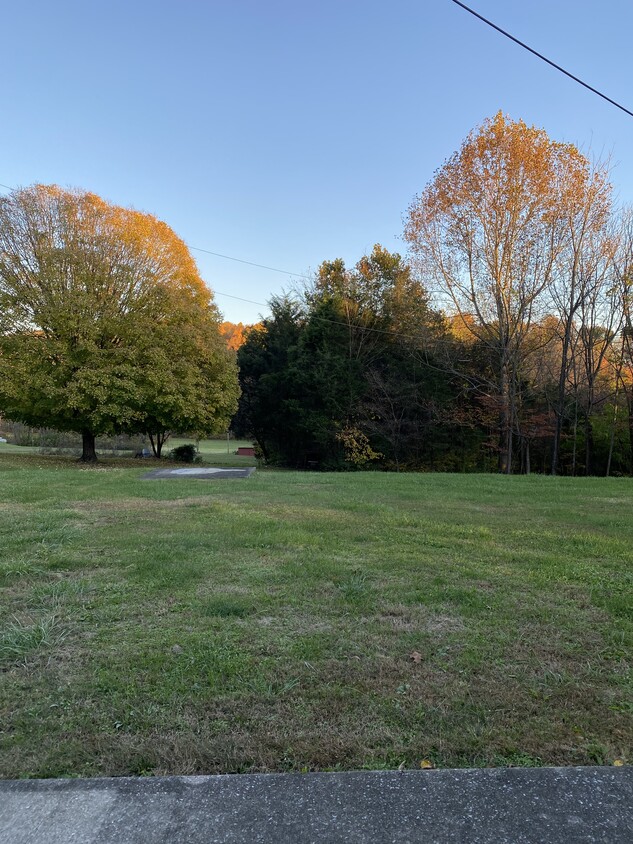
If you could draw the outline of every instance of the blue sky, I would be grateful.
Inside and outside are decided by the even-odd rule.
[[[404,253],[402,216],[410,202],[471,130],[498,110],[546,129],[553,139],[575,143],[593,156],[612,156],[614,181],[621,202],[633,203],[633,119],[509,42],[448,0],[348,0],[309,2],[298,0],[152,0],[3,3],[0,72],[3,80],[0,182],[11,186],[51,182],[93,190],[115,203],[151,212],[166,221],[189,245],[298,273],[313,271],[322,260],[342,257],[351,265],[377,242]],[[633,111],[632,3],[622,0],[467,0],[467,4]],[[227,320],[252,322],[267,309],[219,294],[230,294],[263,303],[293,282],[290,277],[193,251],[203,276],[216,292],[216,300]]]

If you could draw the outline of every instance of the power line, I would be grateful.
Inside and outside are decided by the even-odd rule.
[[[293,277],[307,280],[311,280],[311,277],[304,274],[294,272],[258,263],[216,252],[196,246],[188,245],[189,248],[200,252],[236,262],[263,269],[287,275]],[[0,186],[11,191],[16,190],[15,188],[0,182]],[[228,294],[220,294],[230,298],[241,299],[239,297]],[[250,300],[243,299],[246,302],[250,302]],[[263,304],[261,303],[253,302],[253,304]]]
[[[318,321],[349,328],[354,328],[369,332],[412,340],[420,340],[419,336],[387,329],[382,329],[344,321],[314,315],[312,318]],[[198,247],[189,246],[189,248],[222,258],[273,271],[308,280],[312,280],[310,276],[292,272],[249,261]],[[266,308],[271,303],[264,303],[220,291],[213,287],[213,294]],[[17,189],[0,182],[0,186],[12,191]]]
[[[311,315],[311,319],[324,323],[340,326],[349,329],[357,329],[366,332],[396,337],[419,342],[423,338],[419,335],[368,326],[353,322],[334,319],[315,315]],[[313,280],[308,276],[263,265],[197,247],[190,246],[188,248],[226,259],[308,280]],[[212,290],[214,295],[221,296],[265,308],[269,307],[270,302],[264,303],[220,291],[214,287]],[[433,345],[451,345],[452,340],[434,338]],[[12,191],[17,189],[0,182],[0,186]],[[428,356],[428,350],[423,349],[424,353]],[[431,365],[427,359],[427,365]]]
[[[355,328],[363,331],[405,338],[403,339],[420,340],[419,336],[396,331],[388,329],[384,329],[367,326],[361,324],[312,315],[312,319],[323,322],[348,328]],[[262,307],[270,307],[270,302],[264,303],[220,291],[214,287],[213,290],[214,295],[219,295]],[[275,269],[272,268],[224,255],[207,250],[199,249],[198,251],[208,252],[210,254],[238,261],[267,269]],[[312,280],[308,276],[291,273],[287,273],[309,280]],[[288,272],[281,270],[276,270],[279,272]],[[189,247],[195,250],[196,247]]]
[[[364,325],[352,322],[347,322],[326,317],[312,315],[311,319],[321,322],[336,325],[350,329],[359,329],[363,331],[416,341],[421,339],[419,335],[405,333],[388,329],[383,329]],[[226,259],[304,279],[311,281],[311,277],[305,275],[267,266],[197,247],[190,246],[188,248]],[[214,295],[222,296],[246,303],[266,308],[270,306],[270,302],[264,303],[220,291],[213,286],[212,290]],[[449,344],[453,341],[435,338],[434,344]],[[4,187],[12,191],[16,189],[0,182],[0,187]]]
[[[313,320],[340,326],[350,329],[359,329],[363,331],[420,341],[419,335],[409,334],[388,329],[383,329],[320,316],[312,315]],[[308,276],[267,266],[193,246],[189,246],[189,248],[222,258],[273,271],[308,280],[313,280]],[[213,287],[213,294],[225,297],[264,308],[269,307],[270,303],[264,303],[220,291]],[[16,189],[0,182],[0,186],[12,191]]]
[[[469,7],[459,0],[451,0],[456,4],[503,35],[522,47],[548,64],[597,95],[618,108],[633,118],[633,112],[595,88],[590,85],[515,37],[488,19],[484,17]]]
[[[191,249],[215,256],[225,259],[234,261],[248,265],[276,272],[303,279],[310,280],[309,276],[273,267],[242,259],[193,246],[189,246]]]
[[[311,281],[310,276],[299,273],[294,273],[289,270],[282,270],[277,267],[270,267],[266,264],[258,264],[254,261],[247,261],[243,258],[236,258],[232,255],[224,255],[220,252],[213,252],[209,249],[204,249],[200,246],[189,246],[189,249],[193,249],[197,252],[203,252],[207,255],[215,255],[216,258],[224,258],[228,261],[237,261],[238,264],[246,264],[250,267],[258,267],[262,270],[269,270],[274,273],[280,273],[291,276],[294,278],[302,278],[307,281]],[[222,293],[215,291],[221,296],[227,296],[231,299],[240,299],[240,296],[233,296],[229,293]],[[17,189],[0,182],[0,187],[12,191]],[[261,302],[253,302],[249,299],[241,299],[242,302],[249,302],[254,305],[261,305],[265,307]]]
[[[240,301],[251,304],[257,305],[263,307],[268,307],[268,304],[266,303],[259,302],[241,297],[230,294],[225,293],[218,291],[213,287],[213,292],[215,295],[219,295],[234,299]]]
[[[383,329],[364,325],[357,323],[340,320],[319,316],[312,314],[309,318],[317,321],[340,326],[350,329],[359,329],[363,331],[398,337],[406,339],[419,341],[421,336],[387,329]],[[263,303],[230,294],[222,293],[214,289],[214,294],[224,296],[248,303],[264,307],[268,307],[270,303]],[[297,301],[297,305],[301,304]],[[447,341],[439,341],[444,343]]]
[[[399,332],[387,329],[383,329],[335,320],[325,317],[314,316],[313,318],[319,321],[350,328],[357,328],[365,331],[401,337],[408,339],[420,339],[413,335],[409,335]],[[189,248],[219,257],[261,268],[286,274],[292,276],[302,278],[307,280],[311,280],[309,276],[304,275],[259,264],[197,247],[190,246]],[[260,302],[220,291],[214,287],[213,290],[214,295],[222,296],[261,307],[269,307],[269,303]],[[10,190],[15,189],[0,182],[0,187],[4,187]]]

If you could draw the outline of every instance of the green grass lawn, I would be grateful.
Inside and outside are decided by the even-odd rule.
[[[237,451],[238,447],[252,447],[253,443],[249,440],[238,440],[231,438],[227,444],[227,439],[217,439],[197,440],[178,437],[173,437],[168,440],[165,448],[169,450],[177,446],[188,443],[192,443],[197,444],[200,454],[204,457],[212,458],[233,454]]]
[[[170,451],[177,446],[188,443],[197,444],[202,463],[228,467],[242,467],[255,466],[257,462],[253,457],[242,456],[235,453],[240,446],[252,447],[252,441],[231,439],[227,446],[227,440],[198,440],[183,438],[170,438],[165,445],[163,451],[163,460],[168,460]],[[40,454],[44,452],[38,447],[30,447],[20,446],[8,443],[0,443],[0,461],[4,455],[13,454]],[[97,453],[108,458],[108,465],[129,466],[133,456],[132,452],[125,453],[119,453],[117,458],[111,459],[112,452],[98,448]],[[56,456],[68,456],[75,459],[81,454],[81,447],[73,449],[55,449]],[[147,468],[155,468],[153,461]]]
[[[198,450],[203,462],[214,466],[239,467],[255,466],[257,461],[252,457],[237,455],[236,452],[239,447],[252,447],[252,441],[230,439],[228,445],[226,440],[218,439],[214,440],[203,440],[197,441]],[[170,438],[165,446],[164,452],[166,456],[171,449],[183,444],[190,443],[196,444],[196,440],[183,438]]]
[[[11,443],[0,443],[0,458],[8,454],[36,454],[40,452],[40,449],[36,447],[19,446]]]
[[[440,766],[612,764],[616,759],[633,762],[632,632],[633,484],[631,480],[407,474],[316,474],[257,472],[247,481],[139,480],[149,461],[113,461],[85,469],[67,459],[2,452],[0,464],[0,777],[104,775],[418,767],[423,759]]]

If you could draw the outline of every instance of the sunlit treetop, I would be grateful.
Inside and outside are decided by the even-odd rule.
[[[159,299],[167,292],[172,297],[180,292],[200,306],[211,307],[211,297],[185,244],[169,226],[152,215],[110,204],[93,193],[64,189],[54,185],[34,185],[0,198],[0,294],[4,308],[12,310],[17,324],[39,326],[45,331],[54,330],[54,323],[66,308],[100,320],[107,315],[119,316],[131,310],[139,312],[151,310],[155,317],[160,314]]]

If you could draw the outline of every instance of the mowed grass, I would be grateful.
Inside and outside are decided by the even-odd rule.
[[[0,458],[1,458],[8,454],[36,454],[40,452],[40,449],[36,447],[19,446],[14,444],[8,443],[0,443]]]
[[[255,466],[257,462],[255,458],[236,454],[238,448],[242,446],[252,447],[252,441],[230,439],[228,446],[226,440],[198,440],[183,438],[170,438],[164,446],[163,451],[163,460],[169,459],[169,454],[173,448],[188,443],[197,444],[200,457],[203,463],[218,466],[239,468],[251,466]],[[9,443],[0,443],[0,461],[5,456],[11,454],[39,454],[43,451],[38,447],[31,447],[19,446]],[[107,459],[107,465],[130,466],[129,462],[133,457],[133,453],[121,453],[116,457],[112,457],[112,452],[98,448],[96,452]],[[81,447],[73,449],[57,449],[58,456],[66,456],[77,459],[81,452]],[[149,462],[154,463],[154,457],[144,459],[144,464]],[[148,468],[155,468],[154,464]]]
[[[196,441],[191,439],[181,438],[170,438],[164,447],[166,456],[173,448],[188,443],[197,444],[199,455],[203,463],[218,466],[240,468],[254,466],[258,463],[255,458],[236,454],[238,447],[253,447],[252,441],[231,439],[228,443],[221,439]]]
[[[147,466],[106,462],[99,468],[81,468],[69,459],[10,454],[0,455],[0,775],[4,777],[153,774],[417,767],[426,759],[436,766],[575,765],[632,762],[633,696],[631,692],[632,615],[633,481],[627,480],[372,473],[348,474],[255,473],[249,480],[140,480]]]

